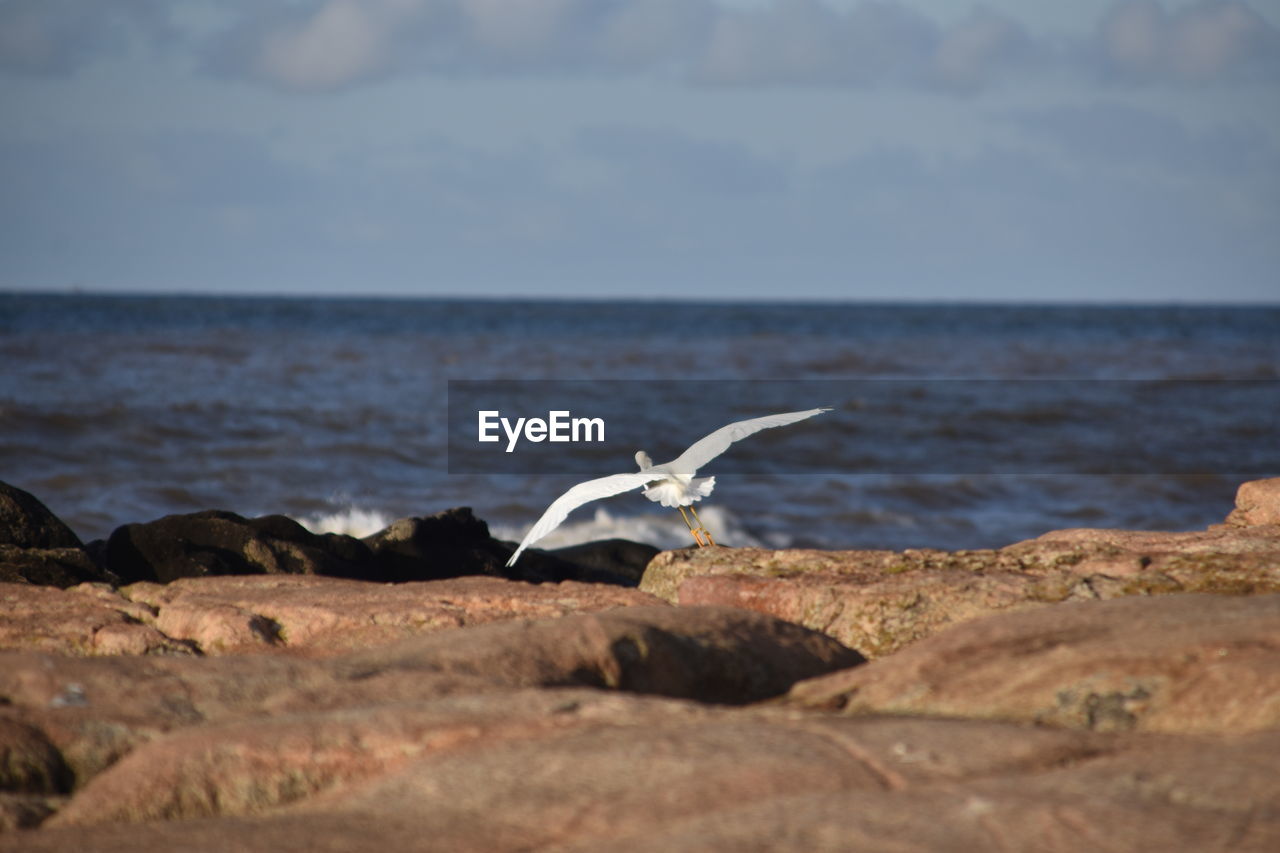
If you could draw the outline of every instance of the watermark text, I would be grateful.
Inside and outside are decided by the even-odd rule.
[[[502,416],[500,410],[479,410],[478,415],[478,442],[499,442],[502,438],[498,430],[505,434],[507,441],[505,452],[512,453],[521,437],[532,442],[603,442],[605,425],[603,418],[573,417],[569,410],[550,410],[546,419],[538,417],[510,419]]]

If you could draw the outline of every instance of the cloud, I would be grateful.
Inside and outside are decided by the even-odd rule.
[[[867,85],[900,83],[963,91],[978,89],[1033,55],[1032,41],[1018,21],[982,8],[951,28],[942,28],[904,3],[865,2],[841,11],[820,0],[782,0],[754,9],[735,9],[704,0],[328,0],[294,7],[289,11],[247,17],[220,48],[217,67],[286,89],[322,91],[362,84],[396,73],[415,71],[454,74],[485,74],[674,71],[697,83],[723,85]]]
[[[1169,12],[1153,0],[1123,0],[1114,5],[1098,26],[1098,41],[1108,70],[1113,76],[1135,79],[1203,82],[1245,74],[1275,73],[1280,62],[1280,34],[1245,3],[1210,0]]]
[[[917,9],[911,0],[868,0],[838,7],[830,0],[770,0],[747,7],[709,0],[307,0],[270,4],[236,0],[117,0],[93,4],[71,0],[0,0],[0,69],[31,74],[66,74],[108,51],[121,51],[137,41],[194,55],[208,70],[289,91],[326,92],[369,84],[400,74],[499,75],[665,74],[703,85],[898,86],[968,93],[1024,77],[1035,69],[1053,69],[1095,79],[1167,85],[1233,80],[1245,75],[1280,76],[1280,34],[1243,0],[1206,0],[1171,11],[1155,0],[1117,0],[1092,34],[1067,40],[1031,32],[1022,21],[979,4],[966,18],[945,26]]]
[[[973,90],[983,87],[999,74],[1022,69],[1031,63],[1034,53],[1033,41],[1019,23],[1005,16],[980,8],[959,24],[943,32],[933,52],[933,66],[936,79],[944,86],[959,90]]]
[[[395,73],[482,74],[617,72],[660,69],[695,51],[711,21],[714,6],[707,0],[368,0],[327,0],[293,7],[285,13],[249,15],[213,49],[213,67],[224,73],[246,76],[280,88],[299,91],[327,91],[371,82]]]
[[[1248,68],[1280,71],[1280,42],[1273,28],[1246,4],[1237,0],[1208,0],[1170,13],[1154,0],[1118,0],[1091,36],[1064,49],[1064,41],[1031,34],[1020,20],[979,5],[966,18],[946,27],[904,2],[870,0],[839,8],[823,0],[777,0],[750,7],[732,7],[707,0],[321,0],[289,7],[287,11],[247,12],[217,67],[285,89],[323,91],[370,82],[394,73],[490,74],[557,74],[674,71],[694,83],[733,86],[787,85],[860,87],[894,85],[967,93],[1016,78],[1036,68],[1064,68],[1096,78],[1106,76],[1140,82],[1212,81]]]
[[[362,4],[346,0],[337,0],[326,4],[313,14],[288,29],[282,28],[263,37],[257,57],[257,71],[289,88],[329,88],[347,81],[376,73],[387,62],[389,41],[395,32],[399,9],[393,4]]]
[[[718,18],[710,40],[694,69],[694,77],[703,82],[734,85],[788,84],[867,86],[881,84],[905,84],[968,92],[987,84],[996,74],[1031,57],[1031,40],[1018,22],[982,7],[956,25],[944,28],[902,3],[862,3],[842,11],[815,0],[790,0],[755,9],[723,12]]]
[[[189,50],[194,48],[179,22],[179,5],[161,0],[113,0],[109,2],[84,3],[77,0],[0,0],[0,70],[29,75],[66,75],[74,72],[100,57],[127,52],[133,44]]]
[[[321,3],[298,4],[242,14],[236,24],[212,42],[207,51],[209,68],[230,76],[242,76],[283,89],[299,91],[326,91],[375,80],[396,69],[400,55],[407,49],[429,3],[412,0],[327,0]]]
[[[695,66],[696,79],[721,84],[864,84],[880,80],[912,76],[934,39],[934,26],[922,16],[896,4],[862,4],[844,13],[816,0],[794,0],[752,9],[724,11],[718,17],[705,50]]]
[[[102,35],[104,26],[113,16],[98,3],[88,7],[64,0],[9,0],[0,6],[0,69],[32,74],[64,74],[75,70],[103,45]]]
[[[617,71],[659,68],[667,63],[681,60],[700,45],[716,11],[711,0],[518,0],[454,0],[463,23],[464,44],[474,68],[483,71],[505,70],[514,71]]]

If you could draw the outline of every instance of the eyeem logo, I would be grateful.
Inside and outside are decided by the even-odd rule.
[[[537,418],[517,418],[513,424],[509,418],[502,417],[499,410],[480,410],[478,414],[478,442],[498,442],[502,438],[497,432],[500,426],[507,438],[505,452],[512,453],[521,437],[535,443],[547,440],[554,442],[604,442],[604,422],[602,418],[572,417],[569,410],[549,410],[547,419]]]

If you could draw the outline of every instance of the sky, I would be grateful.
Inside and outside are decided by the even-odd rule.
[[[995,0],[980,4],[929,0],[0,0],[0,286],[2,290],[512,297],[1277,303],[1280,299],[1280,0]]]

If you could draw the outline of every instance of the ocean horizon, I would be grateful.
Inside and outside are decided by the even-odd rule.
[[[0,478],[35,494],[85,539],[103,538],[120,524],[211,508],[251,515],[285,513],[313,527],[366,533],[398,517],[469,505],[500,536],[516,539],[553,499],[581,476],[546,473],[449,473],[447,409],[449,381],[523,380],[783,382],[885,380],[896,382],[1071,380],[1105,382],[1271,382],[1280,380],[1280,307],[1232,305],[1101,305],[887,302],[428,298],[274,295],[187,295],[0,292]],[[706,506],[725,543],[838,548],[995,547],[1058,528],[1080,526],[1192,529],[1222,520],[1241,477],[1274,475],[1255,413],[1216,405],[1195,415],[1222,458],[1243,460],[1239,470],[1186,471],[1173,464],[1148,474],[1120,473],[896,471],[886,443],[865,440],[891,426],[876,408],[849,412],[847,440],[824,439],[830,471],[722,475]],[[580,509],[546,546],[617,535],[671,547],[689,539],[679,516],[629,494]],[[670,403],[670,437],[737,418],[749,402],[706,399]],[[996,441],[1034,441],[1029,424],[1044,414],[1029,410],[1002,421]],[[1113,388],[1089,403],[1101,424],[1128,410]],[[944,454],[947,429],[913,431],[911,447]],[[600,459],[600,475],[631,469],[630,455]],[[799,409],[827,402],[783,397],[769,403]]]

